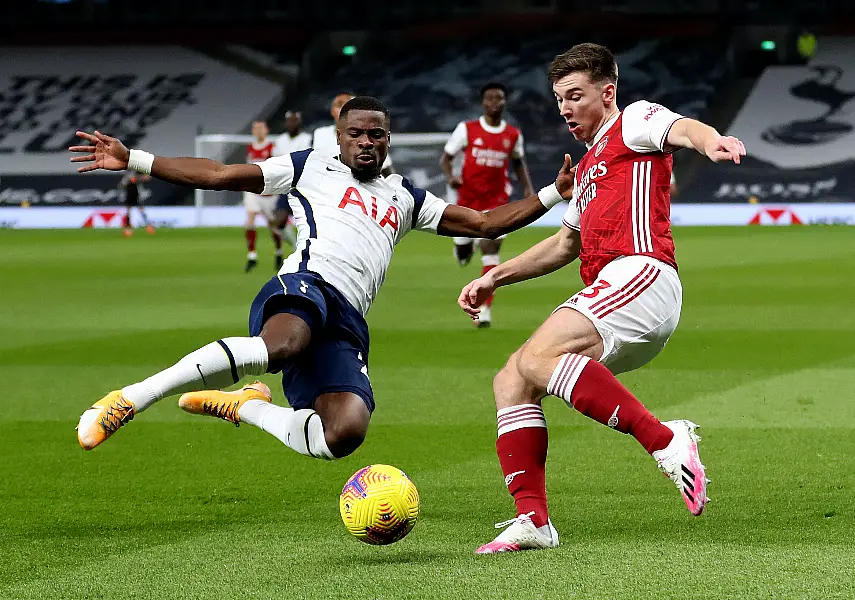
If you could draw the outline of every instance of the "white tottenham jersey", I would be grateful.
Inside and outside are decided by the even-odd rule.
[[[411,230],[435,232],[448,204],[425,190],[413,187],[407,179],[397,175],[361,182],[354,178],[349,167],[331,157],[309,149],[270,159],[259,163],[265,182],[263,195],[288,194],[298,232],[298,242],[295,250],[284,262],[279,274],[292,273],[305,270],[316,272],[343,294],[363,316],[367,313],[385,279],[395,245]]]
[[[336,133],[336,127],[335,124],[316,128],[313,134],[311,147],[323,154],[333,157],[337,157],[340,153],[340,147],[337,140]],[[393,165],[391,157],[388,153],[382,167],[384,169],[391,168]]]
[[[310,148],[312,145],[312,136],[306,132],[300,132],[295,136],[291,136],[287,133],[282,134],[277,138],[274,150],[274,155],[279,156],[293,152]]]

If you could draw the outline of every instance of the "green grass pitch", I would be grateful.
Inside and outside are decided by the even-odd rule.
[[[477,558],[472,550],[495,535],[493,523],[514,516],[494,453],[495,415],[490,391],[493,374],[555,306],[581,287],[576,268],[499,291],[492,330],[475,330],[454,304],[461,286],[479,272],[479,266],[456,267],[450,241],[416,233],[402,243],[369,320],[373,337],[370,370],[378,406],[366,443],[350,458],[327,464],[296,455],[259,429],[183,414],[172,397],[151,408],[91,454],[80,450],[73,429],[81,412],[108,391],[143,378],[215,338],[245,334],[249,302],[272,271],[272,250],[262,236],[260,269],[244,276],[242,238],[238,230],[140,232],[126,240],[117,231],[0,232],[0,377],[6,386],[0,402],[0,598],[681,598],[853,598],[855,594],[855,233],[850,228],[676,229],[675,234],[685,291],[682,323],[666,349],[652,364],[620,378],[662,419],[689,418],[702,425],[701,453],[712,479],[711,502],[703,518],[691,518],[674,488],[635,441],[588,420],[554,399],[545,402],[551,437],[548,470],[549,499],[563,545],[556,550]],[[338,493],[352,471],[375,462],[391,463],[409,472],[422,494],[422,519],[408,538],[390,547],[368,547],[349,537],[338,516]],[[543,229],[510,235],[503,254],[508,258],[549,233]],[[282,403],[277,377],[264,377]]]

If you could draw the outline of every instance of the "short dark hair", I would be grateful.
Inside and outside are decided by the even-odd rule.
[[[605,46],[593,43],[583,43],[574,46],[563,53],[556,56],[549,67],[548,76],[551,83],[555,83],[564,77],[575,72],[586,72],[593,83],[607,82],[617,84],[618,70],[616,60],[612,52]]]
[[[483,100],[484,95],[488,90],[497,89],[502,91],[507,96],[507,90],[505,85],[499,82],[489,82],[482,86],[480,90],[480,96]]]
[[[359,110],[378,111],[383,113],[387,122],[390,122],[390,113],[386,106],[377,98],[369,96],[355,96],[343,105],[339,114],[339,119],[344,119],[351,110]]]

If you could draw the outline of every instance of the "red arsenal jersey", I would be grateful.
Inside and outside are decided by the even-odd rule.
[[[524,155],[522,135],[519,130],[503,121],[496,127],[490,126],[483,117],[476,120],[462,122],[458,125],[445,147],[445,152],[453,156],[465,150],[461,175],[463,183],[458,190],[458,204],[478,210],[488,210],[507,203],[511,188],[508,171],[511,158],[518,159]]]
[[[618,257],[632,255],[648,255],[676,268],[675,250],[670,228],[670,184],[673,160],[671,154],[663,151],[668,132],[672,124],[681,117],[660,105],[641,101],[628,105],[624,111],[603,125],[586,153],[577,165],[573,198],[564,217],[564,225],[580,231],[582,242],[580,257],[582,281],[590,286],[604,266]]]
[[[256,142],[250,143],[247,147],[247,163],[258,163],[274,156],[275,143],[267,139],[260,144]]]

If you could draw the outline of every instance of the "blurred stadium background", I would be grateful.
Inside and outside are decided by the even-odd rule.
[[[855,223],[855,171],[853,167],[855,72],[853,1],[811,1],[785,6],[773,1],[702,0],[687,2],[605,1],[594,7],[570,0],[525,0],[445,2],[377,2],[370,5],[255,1],[174,2],[151,0],[142,7],[113,0],[41,0],[2,6],[0,18],[6,26],[0,58],[0,221],[6,227],[117,226],[114,208],[120,203],[115,176],[74,177],[65,152],[75,129],[97,127],[133,145],[166,155],[203,154],[243,161],[242,144],[194,144],[197,134],[247,134],[252,119],[268,119],[273,133],[282,132],[285,110],[302,110],[307,131],[329,123],[329,102],[340,90],[378,96],[390,106],[393,116],[393,156],[399,170],[416,183],[446,196],[438,161],[442,142],[459,120],[479,115],[478,88],[488,80],[504,81],[509,88],[508,118],[522,129],[535,186],[547,184],[563,151],[580,158],[584,147],[572,141],[555,109],[544,71],[551,57],[578,41],[595,41],[609,44],[619,57],[621,104],[645,97],[743,138],[751,153],[744,166],[715,168],[689,153],[677,154],[674,224]],[[145,192],[154,218],[160,226],[240,225],[239,195],[211,194],[197,196],[156,182]],[[212,210],[187,209],[194,202]]]
[[[855,215],[855,0],[784,2],[769,0],[477,0],[350,3],[258,0],[27,0],[0,5],[0,376],[7,385],[0,402],[0,598],[627,598],[854,598],[855,406],[855,234]],[[184,415],[170,398],[157,404],[94,453],[82,453],[72,430],[82,411],[105,393],[153,373],[214,338],[245,334],[249,303],[273,270],[268,241],[260,242],[261,266],[245,276],[240,197],[202,194],[152,182],[144,194],[158,234],[122,238],[120,174],[76,175],[67,158],[75,129],[96,128],[153,153],[245,159],[242,144],[196,143],[199,135],[248,135],[251,119],[265,118],[279,135],[286,110],[302,110],[307,131],[330,123],[328,105],[340,90],[376,95],[391,107],[395,167],[418,183],[446,195],[438,161],[443,141],[459,120],[479,115],[478,88],[490,79],[509,85],[508,118],[522,128],[535,188],[550,182],[564,152],[581,157],[555,110],[544,72],[553,55],[582,40],[608,43],[618,54],[620,105],[643,97],[743,138],[750,153],[743,166],[713,165],[687,151],[677,153],[672,217],[685,301],[680,326],[661,357],[621,379],[662,419],[691,418],[704,426],[701,450],[713,481],[706,515],[694,520],[639,446],[551,400],[544,404],[550,427],[549,497],[563,546],[553,551],[480,559],[472,553],[513,510],[496,459],[492,375],[556,306],[581,287],[573,267],[499,292],[493,329],[475,330],[454,303],[461,286],[479,274],[480,265],[457,268],[449,240],[415,234],[398,249],[382,293],[368,316],[372,332],[371,376],[378,405],[366,443],[350,458],[323,464],[295,455],[262,431]],[[422,518],[410,537],[388,548],[369,548],[349,538],[338,517],[337,496],[352,471],[371,463],[391,463],[410,473],[422,496]],[[509,236],[502,252],[506,260],[555,230],[533,227]],[[276,376],[265,376],[277,402],[285,403]]]

